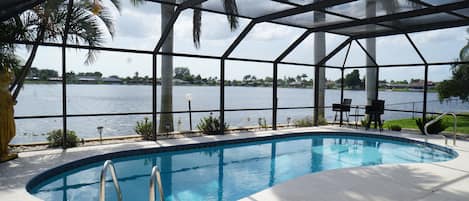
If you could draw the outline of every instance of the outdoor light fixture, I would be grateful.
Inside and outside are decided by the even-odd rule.
[[[190,129],[192,132],[192,120],[191,109],[191,105],[192,95],[191,93],[187,93],[185,97],[188,102],[189,116],[189,123]]]
[[[97,129],[100,136],[100,142],[102,145],[102,138],[103,126],[98,126]]]
[[[165,127],[167,136],[169,136],[169,132],[171,131],[169,131],[171,128],[171,124],[167,123],[166,122]]]

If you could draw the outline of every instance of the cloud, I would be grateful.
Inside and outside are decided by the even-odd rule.
[[[161,17],[157,14],[149,14],[143,13],[137,10],[131,9],[123,9],[120,16],[117,19],[117,35],[123,37],[136,37],[134,38],[148,37],[159,34],[160,30],[159,26],[160,26]]]
[[[276,40],[280,40],[288,38],[292,38],[294,34],[292,29],[297,29],[285,26],[277,25],[269,23],[262,23],[257,25],[253,28],[248,36],[248,39],[253,40],[267,41]]]
[[[417,33],[411,35],[412,39],[420,43],[444,43],[448,41],[450,41],[454,42],[455,40],[465,42],[467,37],[467,33],[466,31],[467,27],[456,27],[458,28],[443,29],[439,30],[429,31]]]

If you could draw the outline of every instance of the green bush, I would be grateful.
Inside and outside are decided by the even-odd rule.
[[[307,116],[308,117],[303,117],[305,118],[295,120],[294,123],[296,127],[311,127],[315,124],[314,123],[311,117]]]
[[[433,124],[428,127],[428,133],[431,134],[437,134],[443,131],[447,128],[448,128],[448,125],[444,124],[443,120],[441,119],[440,119],[435,123]],[[425,122],[423,122],[422,118],[420,118],[416,119],[416,123],[422,134],[424,134],[424,126],[426,122],[430,122],[436,118],[436,117],[431,116],[433,117],[427,117]]]
[[[48,147],[61,147],[62,145],[62,141],[63,133],[61,129],[57,129],[59,130],[54,130],[47,133],[47,139],[49,143]],[[76,147],[78,143],[80,140],[76,135],[74,131],[68,130],[67,130],[65,146],[68,147]]]
[[[146,116],[143,121],[137,121],[137,124],[134,129],[136,133],[142,136],[144,140],[153,140],[153,125],[152,121],[148,121],[148,119]]]
[[[318,125],[328,125],[328,124],[327,120],[323,117],[319,117]]]
[[[388,129],[389,127],[389,130],[394,131],[401,131],[402,129],[403,128],[399,125],[389,125]]]
[[[223,123],[223,125],[221,123],[219,118],[214,118],[211,113],[210,116],[202,118],[198,124],[197,127],[199,130],[206,134],[213,135],[220,134],[222,130],[223,129],[224,130],[228,129],[229,125],[227,123]]]

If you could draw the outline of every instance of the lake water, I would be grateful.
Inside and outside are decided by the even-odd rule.
[[[152,112],[152,87],[141,85],[67,85],[67,100],[68,114],[117,113]],[[48,85],[30,84],[25,86],[19,98],[18,103],[15,108],[15,116],[52,115],[62,115],[62,100],[61,85]],[[142,120],[146,116],[151,119],[151,115],[134,115],[130,116],[73,117],[68,117],[68,128],[75,131],[80,138],[90,138],[99,136],[96,127],[104,126],[103,136],[133,135],[136,121]],[[219,86],[175,86],[173,90],[173,111],[189,110],[185,97],[187,93],[192,93],[192,110],[217,110],[219,105]],[[256,108],[272,108],[272,88],[248,87],[225,87],[225,109]],[[62,128],[62,118],[48,118],[46,119],[25,119],[17,120],[17,135],[11,143],[22,143],[40,141],[45,141],[45,133],[52,130]],[[379,98],[386,100],[386,109],[400,109],[422,111],[423,92],[403,92],[379,91]],[[313,106],[313,89],[278,88],[278,101],[279,107],[296,107]],[[266,118],[267,124],[271,122],[272,110],[254,111],[225,112],[225,119],[232,127],[256,125],[259,118]],[[442,112],[446,111],[469,112],[469,104],[456,101],[439,103],[437,93],[428,93],[428,112]],[[296,119],[312,116],[312,109],[278,110],[278,123],[287,123],[287,118]],[[352,105],[366,105],[366,91],[344,91],[345,98],[352,98]],[[189,130],[189,114],[174,114],[175,130]],[[334,103],[340,103],[340,90],[326,90],[326,106],[330,106]],[[412,113],[392,112],[385,112],[384,119],[412,118]],[[193,113],[192,123],[194,130],[200,118],[209,115],[209,113]],[[326,109],[326,117],[329,121],[335,117],[331,109]],[[158,85],[158,112],[159,108],[160,87]],[[408,102],[417,102],[413,104]]]

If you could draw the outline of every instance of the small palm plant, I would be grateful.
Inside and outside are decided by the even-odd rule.
[[[135,130],[136,133],[142,136],[144,140],[153,140],[153,122],[151,121],[149,121],[148,117],[145,117],[143,121],[137,121],[137,124],[134,130]]]
[[[219,118],[214,118],[211,112],[210,115],[207,117],[202,118],[198,124],[197,127],[202,133],[212,135],[220,134],[223,128],[224,131],[225,130],[229,128],[229,125],[226,123],[221,123]]]

